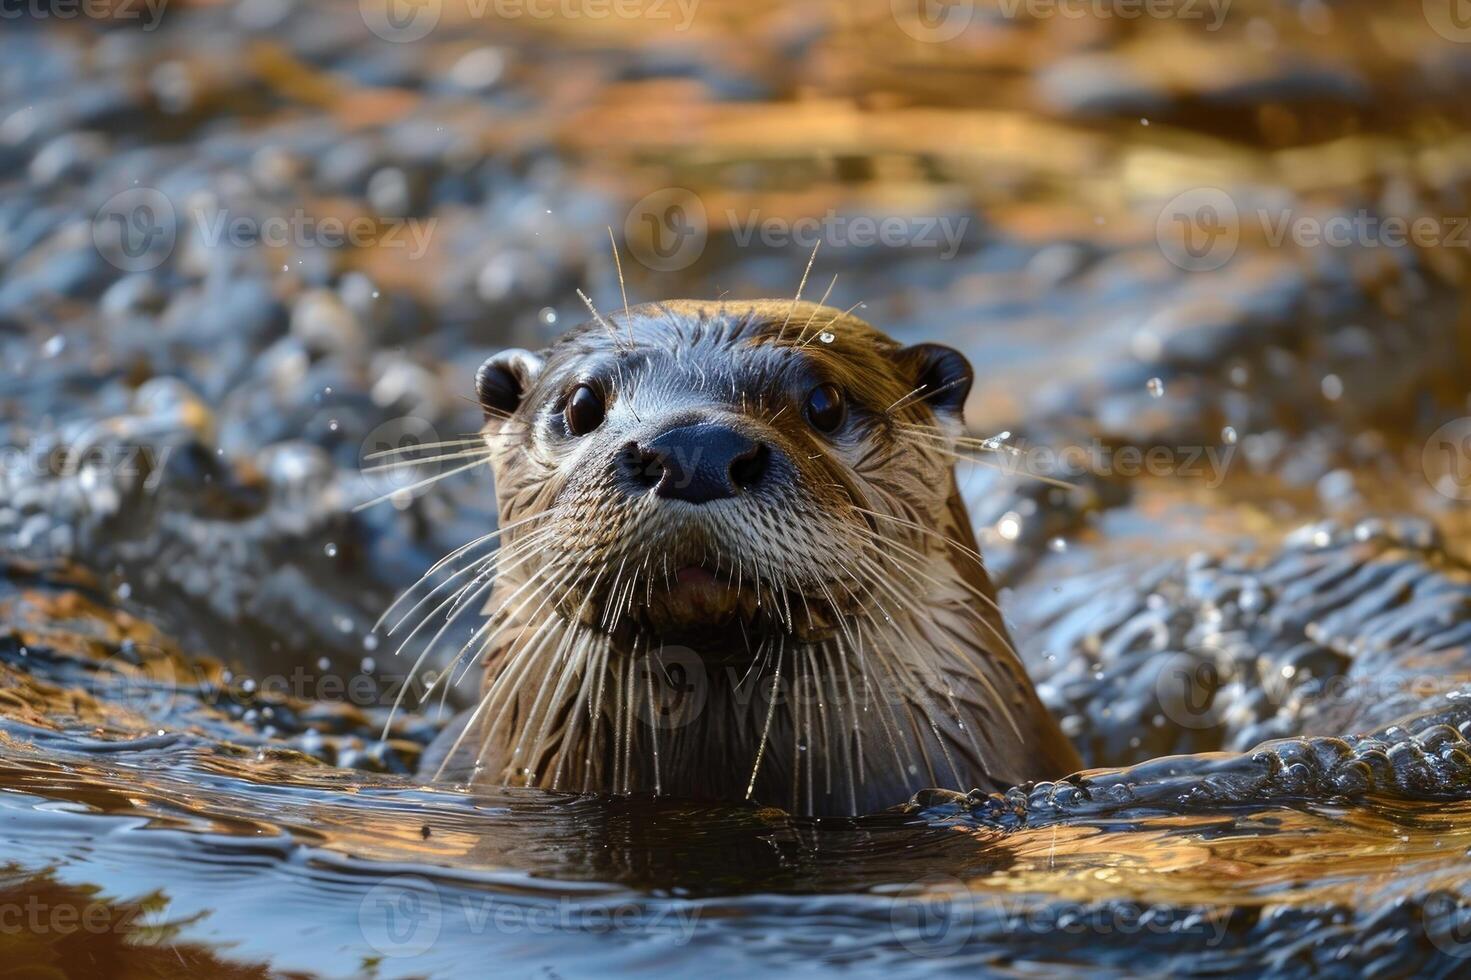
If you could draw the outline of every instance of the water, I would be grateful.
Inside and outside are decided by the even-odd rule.
[[[431,35],[407,42],[373,35],[353,4],[255,3],[170,6],[158,25],[8,21],[0,38],[0,479],[0,951],[6,963],[66,973],[589,976],[848,972],[861,975],[1463,975],[1471,951],[1471,587],[1466,514],[1471,373],[1461,333],[1466,257],[1453,243],[1315,245],[1302,231],[1335,216],[1398,214],[1453,227],[1471,168],[1463,79],[1471,52],[1417,5],[1234,3],[1218,31],[1165,20],[977,17],[960,41],[936,44],[887,5],[704,2],[692,23],[476,20],[451,3]],[[493,494],[483,473],[454,474],[428,488],[366,468],[375,453],[451,440],[476,428],[473,370],[492,348],[536,345],[584,316],[579,287],[604,311],[622,305],[611,225],[630,297],[791,295],[813,250],[787,219],[829,213],[808,285],[904,339],[955,343],[980,369],[968,423],[1006,446],[959,475],[1023,659],[1091,769],[1069,781],[968,798],[935,793],[858,820],[806,820],[766,808],[422,785],[411,776],[419,756],[468,689],[388,718],[418,647],[368,628],[432,562],[494,525]],[[109,245],[108,201],[135,187],[156,187],[181,218],[132,254]],[[208,241],[192,210],[209,202],[286,241]],[[375,217],[370,241],[334,246],[315,218]],[[902,241],[863,242],[859,218],[902,216]],[[469,636],[473,609],[445,634]]]

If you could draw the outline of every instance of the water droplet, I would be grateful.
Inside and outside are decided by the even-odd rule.
[[[379,638],[374,634],[365,634],[362,643],[364,650],[372,651],[377,649],[379,642]]]
[[[1221,431],[1221,437],[1224,443],[1231,445],[1237,444],[1238,439],[1238,435],[1233,426],[1225,426]]]
[[[1164,384],[1161,378],[1155,377],[1149,379],[1146,386],[1148,392],[1152,397],[1157,398],[1162,397],[1164,390]]]
[[[826,344],[832,344],[835,340],[835,336],[832,332],[824,331],[818,335],[821,343]]]
[[[330,558],[336,557],[338,553],[338,549],[335,543],[330,542],[325,545],[323,550],[325,555]]]
[[[328,426],[329,430],[334,432],[338,430],[339,426],[338,420],[334,419],[329,420]]]
[[[1053,537],[1048,544],[1049,549],[1056,553],[1064,553],[1067,549],[1067,542],[1061,537]]]
[[[374,672],[376,668],[376,662],[374,658],[370,657],[364,657],[361,662],[361,669],[363,673],[370,674]]]
[[[1323,396],[1330,401],[1337,401],[1344,394],[1344,386],[1342,380],[1335,374],[1328,374],[1321,380],[1321,388]]]
[[[538,314],[538,318],[541,323],[548,326],[555,325],[557,321],[557,313],[552,307],[545,307],[540,310]]]
[[[1015,512],[1011,511],[1002,516],[998,521],[996,527],[998,533],[1003,540],[1014,541],[1019,537],[1022,527],[1021,517]]]

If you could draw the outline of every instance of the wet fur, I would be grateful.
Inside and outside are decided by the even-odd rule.
[[[483,697],[465,729],[433,754],[444,770],[461,778],[587,792],[652,792],[706,800],[755,800],[802,812],[849,815],[890,806],[927,787],[998,789],[1074,771],[1079,759],[1039,701],[1011,648],[941,441],[914,436],[913,424],[960,436],[959,408],[916,389],[921,358],[855,317],[815,304],[779,300],[750,303],[667,302],[595,319],[518,363],[526,386],[515,412],[488,420],[485,432],[505,537],[482,632]],[[619,486],[618,454],[631,439],[710,413],[777,448],[778,477],[754,492],[669,515],[668,503],[626,493]],[[664,645],[644,620],[673,569],[694,562],[741,586],[751,626],[725,627],[695,654]],[[801,415],[804,393],[821,381],[841,385],[852,405],[849,425],[832,439],[815,433]],[[609,408],[601,429],[577,439],[562,430],[560,400],[579,381],[600,385]],[[701,711],[663,715],[670,688],[698,684]]]

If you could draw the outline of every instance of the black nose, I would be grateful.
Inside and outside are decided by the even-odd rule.
[[[765,474],[770,455],[767,447],[725,426],[713,423],[700,423],[667,430],[651,440],[638,446],[638,475],[642,484],[653,488],[656,496],[698,503],[733,497],[739,492],[753,489]]]

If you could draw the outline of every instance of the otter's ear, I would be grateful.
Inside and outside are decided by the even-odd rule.
[[[967,358],[955,349],[940,344],[920,344],[903,349],[900,361],[907,366],[909,379],[914,387],[924,387],[912,400],[928,405],[938,414],[948,414],[960,417],[972,386],[974,372]]]
[[[476,376],[476,390],[478,399],[487,417],[509,415],[519,407],[522,399],[541,372],[545,360],[540,355],[521,349],[509,349],[491,356],[481,364]]]

